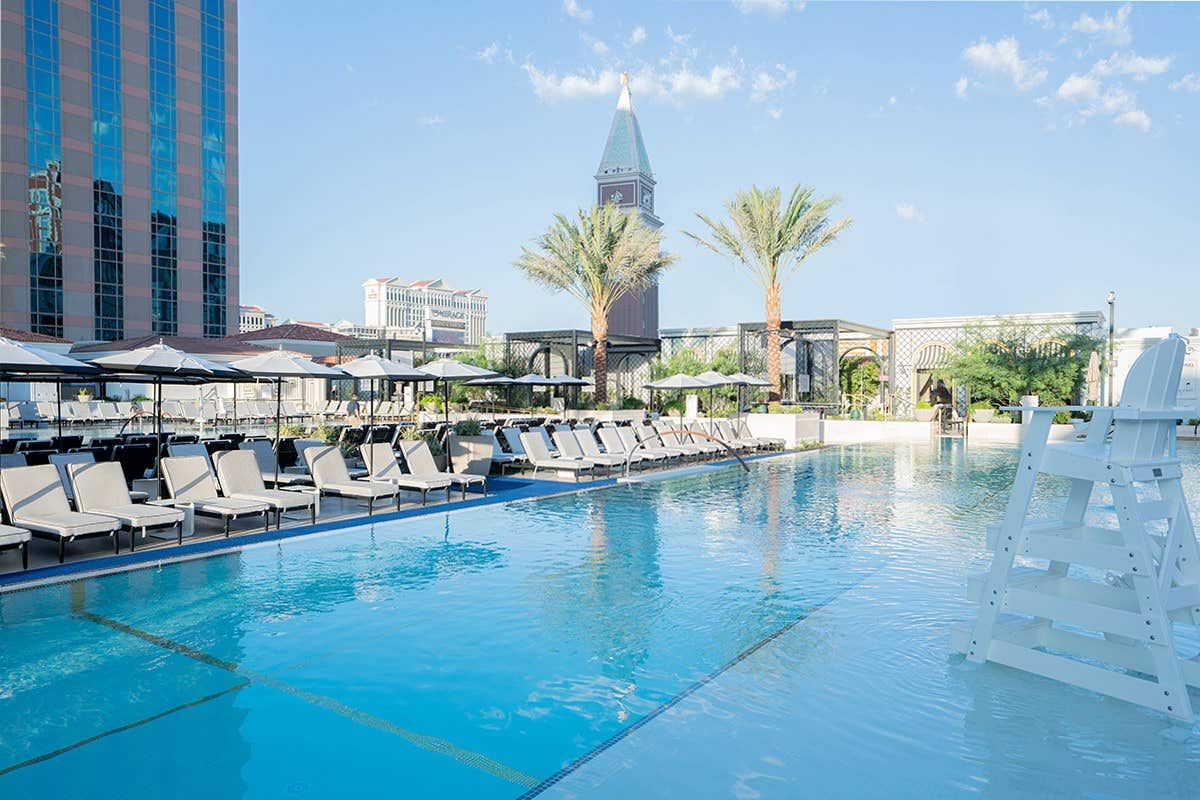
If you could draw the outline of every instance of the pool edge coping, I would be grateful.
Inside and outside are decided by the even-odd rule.
[[[108,555],[80,561],[0,574],[0,597],[9,594],[57,585],[230,554],[288,540],[325,536],[342,530],[387,522],[405,521],[441,514],[454,514],[494,505],[530,502],[632,485],[653,483],[668,479],[692,477],[736,465],[739,459],[727,459],[704,464],[683,465],[660,471],[647,478],[604,477],[579,486],[567,483],[562,491],[548,485],[546,492],[520,497],[507,497],[497,494],[473,497],[456,503],[416,507],[376,514],[352,516],[279,530],[248,532],[231,539],[216,537],[174,546],[169,556],[156,555],[160,550]],[[747,455],[740,459],[748,462],[820,451],[837,445],[823,444],[817,447]],[[557,483],[530,479],[532,483]],[[104,565],[113,560],[121,563]]]

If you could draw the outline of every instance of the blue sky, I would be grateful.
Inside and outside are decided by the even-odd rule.
[[[807,184],[843,198],[839,211],[855,220],[850,233],[807,265],[784,289],[784,318],[838,317],[885,326],[895,317],[1101,309],[1110,287],[1118,292],[1118,325],[1200,326],[1196,292],[1200,222],[1200,5],[920,4],[737,2],[613,3],[582,0],[509,3],[362,3],[357,13],[335,13],[318,0],[256,0],[240,6],[241,300],[292,318],[362,321],[362,280],[371,276],[444,277],[457,286],[483,288],[490,296],[489,331],[587,326],[573,302],[529,284],[510,266],[522,247],[546,228],[555,212],[572,212],[594,198],[593,179],[617,99],[619,70],[630,70],[635,103],[658,184],[655,207],[680,262],[662,282],[663,327],[726,324],[762,317],[760,294],[735,268],[681,236],[741,186]]]

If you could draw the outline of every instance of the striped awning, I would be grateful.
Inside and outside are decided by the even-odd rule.
[[[944,365],[948,356],[947,348],[941,345],[930,345],[921,349],[917,354],[913,368],[916,370],[930,370],[935,369]]]

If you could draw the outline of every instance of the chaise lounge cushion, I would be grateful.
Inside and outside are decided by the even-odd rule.
[[[340,451],[336,447],[326,446],[305,448],[303,455],[316,485],[321,492],[360,498],[394,497],[398,492],[397,487],[388,483],[357,480],[351,479]]]
[[[9,547],[26,542],[30,542],[31,534],[28,530],[0,524],[0,547]]]
[[[260,473],[258,464],[253,453],[240,450],[234,450],[215,453],[214,458],[218,480],[227,498],[267,504],[272,508],[283,511],[312,507],[316,499],[309,493],[266,488]]]
[[[225,517],[236,517],[268,511],[267,503],[218,496],[217,488],[205,458],[198,456],[183,457],[171,457],[161,460],[163,474],[171,497],[175,500],[192,504],[195,512]]]
[[[38,532],[69,538],[100,533],[110,533],[119,529],[120,523],[114,519],[97,515],[71,511],[55,465],[45,464],[5,470],[0,475],[0,488],[14,525]]]
[[[151,505],[133,503],[124,481],[124,474],[120,465],[114,462],[97,463],[72,463],[67,465],[68,478],[73,490],[77,507],[80,511],[114,518],[130,528],[157,527],[181,523],[185,517],[182,511]]]

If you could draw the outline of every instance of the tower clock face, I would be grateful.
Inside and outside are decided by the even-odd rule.
[[[636,206],[636,185],[631,182],[605,185],[600,187],[600,200],[603,205],[611,202],[624,207]]]

